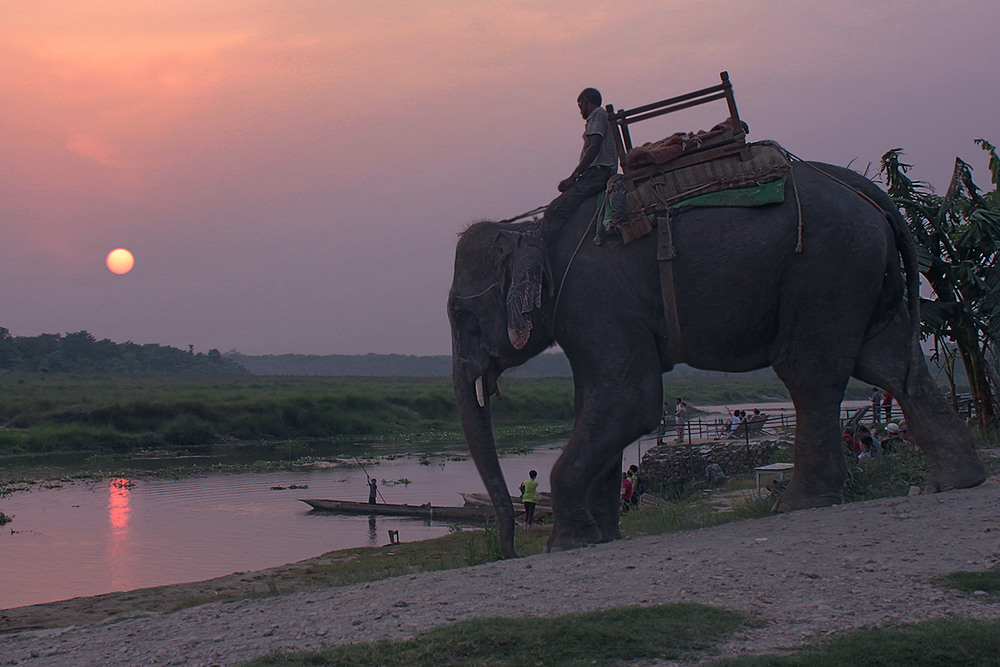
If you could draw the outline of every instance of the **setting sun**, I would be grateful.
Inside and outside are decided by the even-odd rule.
[[[107,268],[112,272],[119,275],[127,273],[134,267],[134,258],[130,251],[123,248],[116,248],[107,255],[106,262]]]

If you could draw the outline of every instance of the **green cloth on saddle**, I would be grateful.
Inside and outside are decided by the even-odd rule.
[[[718,191],[696,196],[680,201],[670,207],[671,212],[690,207],[753,207],[784,202],[785,195],[785,178],[781,177],[767,183],[741,188]]]
[[[703,207],[753,207],[779,203],[783,202],[785,197],[785,178],[781,177],[770,182],[748,187],[724,190],[696,196],[677,202],[670,207],[670,212],[678,212],[684,208]],[[607,228],[607,221],[612,221],[612,213],[610,199],[606,197],[603,202],[603,215],[602,222]],[[649,222],[655,222],[656,214],[648,214]]]

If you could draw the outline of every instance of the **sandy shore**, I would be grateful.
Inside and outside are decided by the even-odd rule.
[[[339,588],[204,605],[172,613],[149,613],[117,622],[8,632],[0,643],[0,663],[31,665],[91,665],[112,662],[157,665],[228,665],[275,650],[315,649],[326,645],[410,636],[430,627],[476,616],[552,615],[620,605],[625,597],[639,606],[689,600],[757,614],[767,624],[742,633],[722,647],[722,655],[781,650],[850,629],[950,615],[1000,619],[1000,606],[979,595],[966,595],[939,588],[933,578],[952,571],[989,569],[1000,561],[1000,479],[993,477],[979,488],[934,495],[887,499],[797,512],[688,532],[628,540],[571,551],[448,571],[425,573]],[[72,602],[86,610],[86,600]]]

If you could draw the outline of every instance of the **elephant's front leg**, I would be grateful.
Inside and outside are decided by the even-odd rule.
[[[577,421],[563,453],[553,467],[551,475],[553,502],[553,530],[548,544],[549,550],[560,550],[617,539],[621,535],[618,525],[622,451],[632,442],[655,427],[659,417],[662,394],[659,374],[627,372],[636,368],[656,367],[651,362],[644,366],[634,366],[601,376],[604,382],[577,383]],[[607,382],[608,377],[619,379],[614,384]]]
[[[550,480],[552,489],[553,511],[553,528],[548,544],[548,550],[563,550],[603,541],[603,533],[588,505],[588,493],[592,482],[596,479],[604,480],[607,476],[606,469],[607,456],[602,456],[592,450],[588,437],[581,434],[576,427],[562,454],[553,467]],[[607,521],[607,517],[602,517],[602,521]]]
[[[599,475],[589,489],[587,506],[601,534],[601,542],[607,542],[621,538],[620,521],[620,510],[621,506],[620,495],[622,483],[622,453],[618,452],[612,456],[603,474]]]

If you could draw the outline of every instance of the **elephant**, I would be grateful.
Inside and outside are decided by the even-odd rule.
[[[840,503],[847,470],[839,423],[840,405],[851,376],[892,393],[928,463],[927,493],[974,486],[986,479],[970,430],[948,405],[930,375],[920,343],[919,282],[915,242],[893,201],[873,182],[852,170],[828,164],[794,161],[784,203],[744,208],[691,208],[672,215],[674,302],[681,335],[671,342],[661,292],[655,233],[626,244],[592,243],[595,202],[586,202],[560,230],[538,232],[537,223],[477,221],[459,235],[448,307],[452,338],[453,382],[460,419],[469,450],[494,504],[503,557],[515,557],[513,506],[497,456],[489,404],[501,374],[558,343],[570,362],[574,386],[574,428],[550,473],[554,520],[547,550],[560,550],[619,539],[619,497],[622,449],[656,427],[662,411],[662,374],[672,370],[679,349],[683,362],[698,369],[740,373],[771,366],[789,391],[798,419],[793,449],[794,477],[773,507],[780,512]]]

